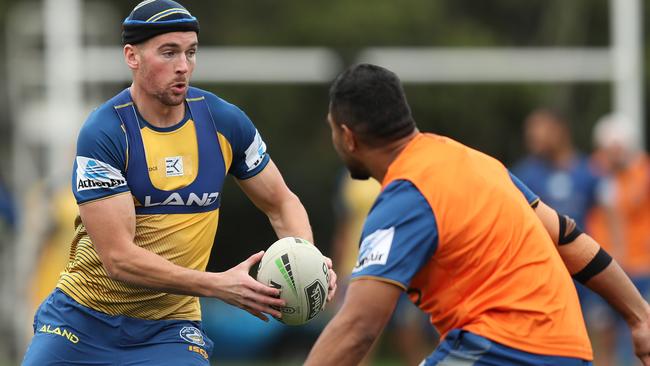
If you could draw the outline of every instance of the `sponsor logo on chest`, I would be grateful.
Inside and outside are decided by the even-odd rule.
[[[145,207],[162,206],[209,206],[217,201],[220,192],[203,193],[200,197],[198,194],[192,192],[188,195],[184,197],[179,192],[174,192],[161,201],[155,202],[151,196],[145,196],[144,205]]]
[[[165,157],[165,173],[167,177],[171,177],[184,176],[183,156],[175,156],[173,157]]]

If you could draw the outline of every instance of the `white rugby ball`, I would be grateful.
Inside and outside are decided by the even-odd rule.
[[[282,314],[282,318],[277,320],[289,325],[299,325],[307,323],[324,309],[328,293],[329,273],[325,258],[317,248],[307,240],[295,237],[285,237],[272,244],[266,251],[261,261],[258,269],[257,280],[262,283],[281,290],[280,298],[286,300],[286,306],[278,308]]]

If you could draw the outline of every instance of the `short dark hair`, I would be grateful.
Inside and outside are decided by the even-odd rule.
[[[564,127],[569,128],[571,127],[571,125],[566,113],[566,112],[561,109],[554,107],[550,107],[542,106],[544,107],[539,107],[533,110],[527,117],[528,118],[535,116],[541,116],[546,118]]]
[[[401,83],[396,74],[382,67],[370,64],[359,64],[351,67],[340,74],[334,81],[329,91],[330,101],[330,111],[333,121],[338,124],[344,123],[362,139],[368,144],[375,145],[405,137],[414,131],[416,126]]]

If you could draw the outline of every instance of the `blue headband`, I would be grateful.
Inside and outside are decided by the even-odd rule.
[[[199,29],[199,24],[197,19],[189,13],[189,11],[177,2],[170,0],[145,0],[136,6],[122,24],[122,44],[137,44],[164,33],[183,31],[195,31],[198,35]]]

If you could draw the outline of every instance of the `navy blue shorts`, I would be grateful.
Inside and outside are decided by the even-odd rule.
[[[163,366],[170,365],[207,366],[213,345],[212,341],[203,333],[200,322],[179,320],[162,320],[158,321],[139,319],[122,316],[111,316],[91,309],[81,305],[57,288],[40,306],[34,318],[34,335],[25,355],[22,365],[28,366],[71,365],[158,365]]]
[[[433,354],[422,362],[421,366],[447,365],[462,366],[592,366],[591,362],[575,358],[540,355],[517,350],[506,346],[469,332],[455,328],[446,337]]]

